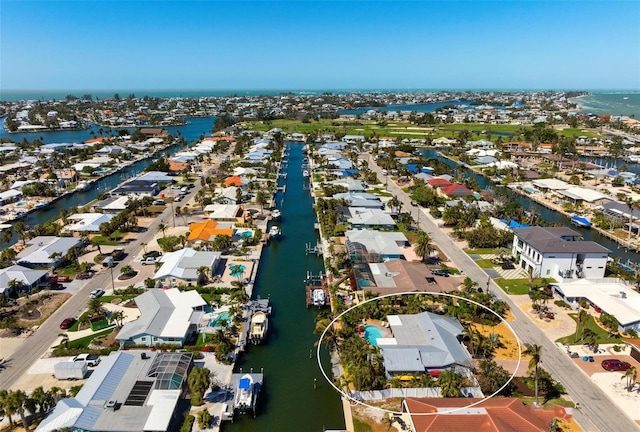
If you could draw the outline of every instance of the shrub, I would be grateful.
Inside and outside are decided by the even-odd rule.
[[[568,309],[569,307],[569,306],[565,301],[561,300],[557,300],[553,302],[555,303],[554,304],[561,308]]]
[[[187,415],[180,429],[180,432],[191,432],[195,418],[193,415]]]

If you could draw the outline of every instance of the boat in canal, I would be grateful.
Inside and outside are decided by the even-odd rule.
[[[322,289],[315,289],[312,293],[312,302],[313,306],[318,307],[324,307],[326,304],[327,297],[325,291]]]
[[[274,220],[278,220],[281,218],[281,214],[280,210],[276,209],[271,212],[271,218]]]
[[[263,382],[263,374],[247,373],[241,374],[232,374],[232,382],[235,383],[234,407],[234,411],[240,414],[254,413],[253,414],[255,418],[258,398]]]
[[[271,227],[269,231],[269,237],[275,239],[280,237],[282,233],[280,227],[274,225],[274,226]]]
[[[582,228],[589,228],[593,225],[592,224],[588,219],[580,216],[572,216],[571,219],[571,223],[576,226]]]
[[[266,340],[267,333],[268,329],[268,318],[266,313],[262,311],[256,311],[251,318],[251,321],[249,337],[249,341],[254,344],[259,344]]]

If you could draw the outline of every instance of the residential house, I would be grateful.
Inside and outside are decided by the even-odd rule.
[[[569,279],[574,278],[600,279],[604,277],[607,262],[610,250],[593,241],[581,241],[579,233],[566,227],[536,227],[513,229],[514,237],[512,252],[519,266],[536,276]]]
[[[184,399],[188,374],[193,365],[193,354],[189,352],[132,351],[117,351],[104,358],[92,373],[74,398],[63,398],[38,426],[36,432],[52,432],[60,430],[120,432],[157,432],[179,429],[183,411],[178,409],[179,402]]]
[[[352,229],[392,230],[395,230],[397,227],[395,222],[389,213],[387,213],[380,209],[374,208],[350,207],[346,209],[347,222],[351,225]]]
[[[157,182],[152,182],[140,180],[133,180],[126,183],[122,184],[117,188],[112,191],[112,195],[118,195],[130,197],[155,196],[160,192],[161,188]]]
[[[212,220],[207,220],[207,221],[196,223],[191,223],[189,226],[189,235],[187,238],[187,242],[208,242],[213,240],[218,235],[227,235],[232,238],[234,230],[232,222],[219,222]]]
[[[75,233],[100,233],[100,224],[110,222],[115,216],[115,214],[109,213],[78,213],[67,217],[68,220],[74,221],[63,228],[63,231]]]
[[[472,358],[470,354],[462,343],[463,327],[455,317],[445,316],[429,312],[423,312],[418,314],[406,315],[388,315],[387,319],[391,333],[391,337],[380,338],[376,340],[381,352],[387,377],[425,373],[436,374],[445,369],[453,368],[462,371],[473,367]]]
[[[243,223],[244,219],[243,215],[244,211],[241,206],[232,204],[211,204],[204,207],[203,209],[205,216],[212,220],[223,222],[230,222]]]
[[[0,295],[4,295],[9,296],[17,294],[11,281],[16,281],[20,286],[21,290],[29,292],[47,277],[48,271],[44,270],[36,270],[21,266],[22,265],[13,265],[6,268],[0,269]]]
[[[127,208],[127,204],[130,198],[127,196],[111,196],[92,204],[91,210],[94,212],[110,213],[115,214],[119,213]]]
[[[334,199],[344,199],[348,203],[349,207],[357,207],[374,208],[383,209],[384,205],[378,196],[368,193],[354,193],[349,192],[345,193],[338,193],[333,196]]]
[[[471,196],[475,193],[473,191],[462,185],[457,183],[452,183],[451,185],[445,186],[439,188],[440,193],[448,197],[460,197]]]
[[[16,257],[16,263],[29,267],[58,267],[64,260],[65,255],[73,248],[79,249],[84,246],[78,238],[68,237],[40,236],[27,241],[28,247],[21,251]]]
[[[184,284],[188,286],[197,285],[200,277],[199,269],[203,267],[207,268],[206,276],[211,276],[216,270],[220,264],[221,258],[221,252],[200,251],[190,248],[186,248],[163,255],[160,259],[162,265],[152,278],[167,286],[174,286],[178,284]]]
[[[174,344],[182,346],[190,339],[195,339],[200,322],[204,314],[204,309],[207,303],[196,290],[181,291],[176,288],[163,290],[157,289],[147,291],[135,298],[135,302],[140,312],[140,316],[135,320],[125,323],[116,337],[122,347],[129,344],[153,347],[158,344]]]
[[[380,295],[409,292],[452,292],[457,290],[456,284],[449,284],[443,287],[439,285],[428,267],[419,262],[410,262],[399,259],[378,263],[357,263],[352,265],[352,271],[350,275],[350,281],[352,289],[372,292]]]
[[[243,195],[242,189],[236,186],[231,186],[221,189],[217,189],[215,198],[214,196],[214,201],[221,204],[234,205],[241,204]],[[240,194],[237,192],[240,191]],[[240,197],[240,200],[237,198]]]
[[[372,263],[404,258],[404,253],[403,248],[409,246],[408,238],[401,232],[384,232],[366,229],[360,230],[350,230],[345,232],[346,242],[345,246],[353,262],[367,262]]]
[[[570,421],[571,417],[564,407],[557,405],[552,409],[544,409],[524,404],[519,398],[511,397],[507,398],[497,397],[484,400],[480,398],[405,398],[402,403],[402,412],[408,414],[403,416],[411,432],[443,431],[488,432],[548,432],[554,418]]]

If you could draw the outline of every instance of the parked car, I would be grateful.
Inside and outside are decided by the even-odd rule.
[[[66,330],[70,328],[75,324],[76,320],[75,318],[65,318],[61,323],[59,327],[60,327],[60,329]]]
[[[102,297],[105,293],[105,291],[100,289],[95,290],[91,291],[90,296],[90,298],[98,298]]]
[[[154,258],[158,258],[163,255],[162,254],[162,253],[158,251],[149,251],[145,253],[144,253],[142,257],[144,259],[151,257]]]
[[[76,362],[83,362],[90,366],[94,367],[98,365],[101,361],[99,356],[94,354],[88,354],[84,353],[86,354],[79,354],[74,357],[73,357],[71,361]]]
[[[624,371],[628,370],[631,366],[628,362],[625,362],[618,359],[607,359],[603,360],[601,364],[604,369],[608,371]]]
[[[157,259],[153,257],[149,257],[142,259],[141,264],[144,265],[151,265],[156,263]]]
[[[57,282],[55,283],[64,282],[68,282],[71,280],[69,276],[60,276],[54,275],[49,277],[50,282]]]
[[[430,271],[434,275],[445,277],[449,277],[451,275],[446,270],[436,269]]]

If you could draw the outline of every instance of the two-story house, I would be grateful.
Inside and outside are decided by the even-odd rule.
[[[610,250],[593,241],[582,241],[579,233],[567,227],[535,227],[513,229],[514,237],[512,252],[519,266],[523,268],[535,276],[568,279],[578,278],[599,279],[604,277],[606,265]]]

